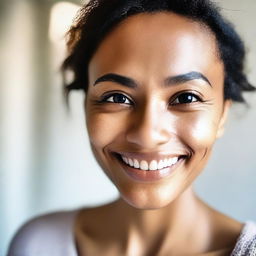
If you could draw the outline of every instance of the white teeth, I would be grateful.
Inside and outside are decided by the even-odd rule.
[[[134,161],[134,168],[140,168],[140,165],[137,159],[134,159],[133,163]]]
[[[174,157],[173,159],[172,157],[172,165],[176,164],[178,161],[178,157]]]
[[[143,160],[139,162],[137,159],[133,159],[122,156],[122,160],[127,164],[132,167],[137,168],[135,169],[148,170],[153,171],[162,169],[168,167],[169,167],[177,163],[179,159],[178,157],[168,158],[163,159],[165,160],[160,160],[158,163],[156,160],[152,160],[149,165],[149,163],[147,161]]]
[[[129,158],[128,161],[130,166],[133,167],[134,166],[133,161],[133,160]]]
[[[122,160],[127,164],[128,164],[128,159],[127,158],[122,156]]]
[[[149,168],[149,170],[157,170],[158,167],[157,162],[156,160],[152,160],[150,163]]]
[[[167,167],[168,165],[168,159],[164,159],[164,167]]]
[[[160,160],[158,164],[158,170],[161,169],[165,168],[164,167],[164,161],[162,160]]]
[[[148,170],[148,163],[144,160],[143,159],[140,163],[140,169],[144,170]]]

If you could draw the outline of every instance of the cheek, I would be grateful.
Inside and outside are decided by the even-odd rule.
[[[196,152],[198,150],[203,149],[201,150],[206,150],[207,149],[213,145],[216,139],[217,130],[218,126],[218,117],[216,114],[208,112],[203,112],[205,113],[200,113],[194,114],[184,120],[180,124],[183,128],[181,129],[182,133],[181,137],[184,139],[186,144],[188,144],[191,149]]]
[[[121,134],[124,129],[125,121],[125,117],[124,119],[123,115],[117,114],[112,114],[110,115],[106,113],[99,113],[92,111],[88,110],[90,111],[87,111],[86,120],[87,128],[89,136],[89,139],[92,145],[93,145],[98,149],[102,148],[103,150],[105,146],[106,146],[112,143],[114,139],[121,135]]]

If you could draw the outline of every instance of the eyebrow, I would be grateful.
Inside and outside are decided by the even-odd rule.
[[[130,78],[120,75],[112,73],[108,73],[110,74],[106,74],[100,77],[94,82],[94,86],[98,84],[98,83],[110,81],[110,82],[114,82],[130,88],[136,88],[138,85],[138,83],[134,80]]]
[[[193,80],[201,79],[211,86],[212,86],[210,82],[202,73],[194,71],[191,72],[175,76],[171,76],[165,79],[164,84],[166,86],[178,84],[180,84]],[[122,85],[129,88],[136,88],[138,87],[138,83],[134,80],[128,77],[121,75],[113,73],[109,73],[100,77],[94,82],[94,86],[102,82],[114,82]]]
[[[167,77],[169,78],[165,79],[165,85],[179,84],[187,82],[192,80],[196,80],[200,79],[204,81],[210,85],[212,87],[211,83],[210,82],[202,73],[194,71],[188,73],[175,76]]]

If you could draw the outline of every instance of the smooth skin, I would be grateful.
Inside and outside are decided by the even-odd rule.
[[[231,102],[224,99],[224,67],[219,55],[215,37],[207,27],[176,14],[163,12],[152,14],[139,14],[128,18],[121,23],[103,40],[89,64],[89,86],[85,103],[86,121],[92,150],[100,166],[120,192],[120,198],[114,202],[103,206],[81,210],[76,220],[75,235],[79,255],[132,256],[230,255],[243,226],[244,225],[214,210],[201,201],[193,192],[192,183],[205,167],[215,142],[223,133],[227,115]],[[151,182],[135,180],[125,173],[126,166],[115,156],[120,153],[125,154],[132,153],[140,159],[149,159],[160,158],[167,155],[174,156],[183,156],[174,168],[172,174],[165,178]],[[201,75],[187,79],[185,75],[194,72]],[[176,79],[182,76],[186,79]]]

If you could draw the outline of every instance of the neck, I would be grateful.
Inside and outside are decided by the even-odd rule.
[[[194,194],[191,188],[189,188],[177,199],[167,206],[160,209],[152,210],[145,210],[137,209],[129,205],[120,198],[116,203],[116,209],[118,216],[122,216],[121,222],[118,224],[122,234],[125,234],[124,239],[126,244],[125,248],[131,247],[131,244],[141,244],[139,245],[157,243],[159,247],[164,247],[166,245],[158,243],[155,238],[161,238],[161,241],[168,241],[169,245],[172,243],[176,245],[181,244],[183,247],[185,243],[186,245],[187,237],[191,235],[198,220],[202,221],[201,215],[199,210],[201,204]],[[139,249],[137,245],[136,252]]]

